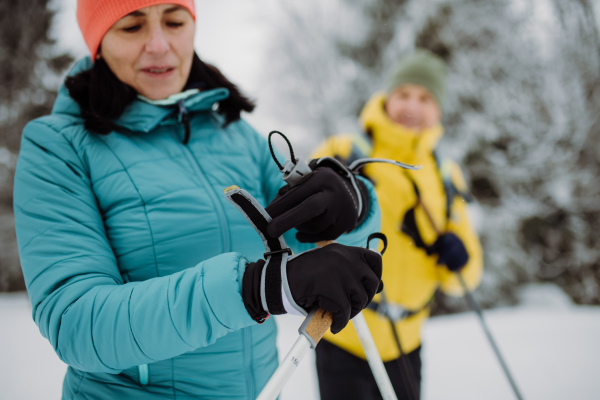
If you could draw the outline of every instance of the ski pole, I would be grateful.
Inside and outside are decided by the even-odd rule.
[[[362,311],[351,320],[355,329],[371,370],[383,399],[386,400],[397,400],[397,397],[386,370],[367,323]],[[387,239],[383,233],[372,233],[367,240],[367,248],[369,248],[369,242],[376,237],[383,241],[384,245],[380,255],[384,254],[387,247]]]
[[[518,400],[523,400],[523,398],[501,353],[483,317],[483,311],[468,288],[461,272],[462,271],[457,271],[455,274],[462,287],[464,294],[464,296],[471,309],[476,313],[487,338],[510,384]],[[438,236],[441,234],[434,221],[428,209],[420,199],[419,202],[433,228]]]
[[[319,341],[330,327],[333,319],[331,314],[321,309],[311,311],[299,330],[300,336],[289,353],[282,362],[259,396],[258,400],[270,400],[276,398],[305,355],[309,348],[315,348]],[[268,262],[280,262],[284,269],[287,257],[281,258],[288,250],[283,237],[276,238],[270,237],[266,228],[271,218],[263,207],[247,192],[234,185],[224,189],[225,196],[242,214],[255,229],[260,236],[265,246],[265,256]],[[371,361],[375,358],[379,360],[380,368],[375,367],[374,373],[377,382],[387,382],[387,388],[381,386],[382,394],[386,395],[385,400],[396,400],[391,383],[386,373],[376,348],[372,342],[373,351],[369,352]],[[367,248],[371,238],[380,238],[387,244],[384,234],[371,234],[367,242]],[[332,242],[321,242],[316,245],[320,247]],[[367,326],[366,328],[367,336],[373,341]],[[391,392],[393,397],[387,396]]]
[[[314,349],[323,336],[330,328],[333,321],[332,313],[316,307],[307,315],[299,330],[299,337],[282,361],[259,395],[256,400],[276,400],[283,388],[294,372],[310,348]],[[323,247],[333,242],[331,241],[324,241],[317,243],[317,247]]]
[[[275,400],[310,348],[314,349],[320,340],[330,327],[333,321],[331,313],[315,307],[308,315],[299,329],[300,335],[288,353],[284,358],[277,369],[259,395],[256,400]]]
[[[399,350],[400,357],[399,357],[398,361],[405,388],[406,388],[407,393],[410,400],[418,400],[420,397],[414,377],[414,370],[402,348],[399,332],[396,328],[395,324],[389,309],[387,299],[385,295],[385,291],[382,291],[380,295],[384,307],[386,319],[387,319],[390,325],[395,342]]]
[[[463,289],[465,295],[464,296],[472,310],[476,313],[483,329],[492,348],[514,392],[517,399],[520,400],[524,400],[501,353],[484,319],[482,310],[472,294],[469,290],[460,271],[455,274],[456,275]]]
[[[299,337],[257,398],[257,400],[272,400],[276,399],[302,359],[310,348],[314,349],[320,340],[329,329],[333,320],[331,314],[321,309],[313,309],[308,315],[299,329]],[[393,387],[375,344],[365,319],[361,312],[352,320],[366,355],[368,362],[380,391],[384,400],[397,400]],[[318,242],[317,247],[323,247],[333,242],[331,241]],[[369,237],[367,244],[371,239],[379,236],[374,234]]]
[[[273,400],[277,398],[281,390],[300,362],[305,355],[309,348],[314,348],[332,324],[333,320],[332,314],[316,307],[307,316],[299,330],[300,336],[288,354],[279,366],[257,399],[262,400]],[[237,208],[257,232],[265,245],[265,258],[267,263],[272,262],[280,264],[282,269],[286,269],[288,249],[283,236],[276,238],[270,236],[267,230],[267,225],[272,219],[259,202],[247,192],[234,185],[224,189],[225,198]]]
[[[377,385],[384,400],[398,400],[382,360],[380,356],[362,311],[351,320],[356,331],[363,349],[367,358],[368,363],[373,374]]]
[[[332,315],[320,309],[315,312],[311,311],[299,330],[300,336],[280,366],[262,391],[257,400],[268,400],[276,398],[302,358],[310,348],[315,348],[318,342],[330,327],[332,322]],[[308,178],[312,171],[307,164],[294,156],[293,148],[287,137],[279,131],[271,131],[268,136],[268,142],[271,154],[274,161],[283,175],[283,180],[291,187],[298,185]],[[384,400],[395,400],[396,396],[380,356],[376,348],[372,337],[363,315],[360,313],[355,326],[361,333],[360,339],[372,371]],[[418,170],[422,166],[415,166],[387,159],[363,159],[357,160],[348,167],[331,157],[323,157],[315,161],[317,165],[328,163],[349,179],[354,189],[358,193],[359,191],[355,175],[364,165],[375,162],[392,164],[405,169]],[[272,137],[275,133],[279,135],[286,141],[290,152],[290,158],[283,165],[277,160],[272,144]],[[360,215],[363,207],[361,195],[358,195],[358,214]],[[318,243],[319,248],[326,245],[332,241]],[[313,321],[320,321],[318,325],[313,326]],[[367,247],[369,242],[373,235],[368,238]]]

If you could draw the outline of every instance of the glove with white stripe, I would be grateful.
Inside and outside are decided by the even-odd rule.
[[[319,307],[333,314],[332,334],[341,331],[349,321],[370,303],[374,295],[382,290],[381,276],[382,270],[382,258],[379,253],[363,248],[346,246],[335,243],[327,246],[302,253],[288,258],[285,275],[269,268],[280,268],[280,265],[265,265],[265,260],[260,260],[247,266],[244,274],[242,295],[247,310],[252,318],[260,323],[271,314],[283,314],[288,313],[306,315],[313,307]]]

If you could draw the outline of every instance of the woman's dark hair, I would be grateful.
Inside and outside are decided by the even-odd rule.
[[[64,83],[70,95],[79,105],[86,129],[101,134],[107,134],[116,129],[116,125],[112,122],[119,118],[127,106],[137,98],[137,92],[130,86],[120,81],[114,74],[102,58],[95,62],[93,67],[76,75],[67,77]],[[252,112],[256,105],[249,99],[214,66],[204,62],[194,53],[190,74],[184,89],[198,88],[202,90],[208,90],[216,88],[227,88],[230,94],[228,98],[220,102],[216,111],[225,117],[225,126],[232,122],[239,120],[242,111]]]

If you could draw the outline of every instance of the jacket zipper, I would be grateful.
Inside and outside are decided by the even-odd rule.
[[[255,392],[253,371],[252,366],[252,347],[251,328],[247,327],[242,329],[242,336],[244,347],[244,366],[246,377],[248,395],[248,399],[252,400],[256,398]]]
[[[185,136],[184,134],[183,145],[187,145],[190,139],[191,135],[191,129],[189,121],[189,114],[187,109],[184,103],[184,99],[177,101],[177,103],[180,121],[184,124]]]
[[[204,186],[205,186],[217,211],[221,227],[223,252],[231,252],[230,245],[229,231],[224,209],[222,203],[220,202],[214,189],[209,183],[199,163],[187,145],[191,135],[191,130],[188,112],[182,100],[178,102],[180,122],[184,124],[185,134],[183,145],[184,153],[192,167]],[[244,366],[246,378],[248,395],[248,399],[255,399],[255,394],[254,379],[252,369],[252,341],[250,328],[243,328],[241,332],[242,336],[244,359]]]
[[[214,205],[220,222],[222,237],[222,252],[231,252],[230,246],[229,231],[224,209],[222,204],[219,200],[217,194],[214,189],[209,183],[199,163],[187,145],[186,138],[184,138],[183,147],[185,156],[204,187],[205,186]],[[178,102],[180,122],[184,124],[187,139],[189,142],[189,135],[191,131],[189,118],[187,110],[182,100]]]

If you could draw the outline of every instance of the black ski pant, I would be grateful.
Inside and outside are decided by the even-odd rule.
[[[321,340],[316,348],[317,370],[321,400],[373,400],[382,399],[381,395],[367,361],[352,354],[325,340]],[[384,364],[397,396],[399,400],[410,400],[404,381],[402,366],[399,358]],[[415,384],[420,393],[421,369],[420,347],[406,355],[412,368],[412,372]]]

